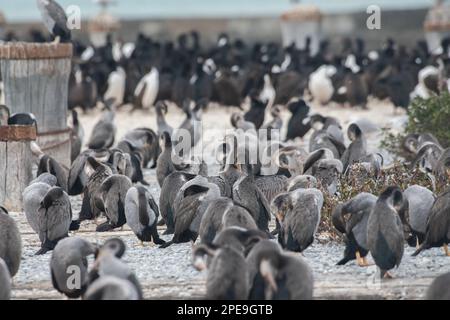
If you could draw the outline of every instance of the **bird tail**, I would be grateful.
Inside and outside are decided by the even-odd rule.
[[[352,259],[347,256],[346,256],[340,260],[336,265],[344,265]]]
[[[71,221],[71,222],[69,230],[71,231],[75,231],[79,230],[80,226],[80,221],[78,220],[75,220]]]
[[[420,254],[425,248],[423,244],[421,244],[417,250],[412,254],[412,256],[416,256]]]

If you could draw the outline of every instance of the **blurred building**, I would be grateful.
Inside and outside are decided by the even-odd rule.
[[[252,41],[271,41],[282,42],[282,23],[279,17],[292,7],[291,0],[229,0],[225,1],[199,0],[116,0],[118,5],[111,7],[110,13],[121,21],[121,25],[116,35],[124,40],[133,40],[139,31],[161,39],[173,39],[181,33],[195,29],[201,31],[204,42],[214,42],[220,32],[226,31],[232,36],[239,36]],[[435,0],[375,0],[382,10],[381,30],[368,30],[366,26],[367,15],[366,7],[374,2],[370,0],[350,0],[340,1],[318,0],[301,0],[301,4],[315,4],[322,14],[319,34],[337,41],[342,37],[363,37],[367,42],[369,47],[376,45],[389,36],[394,38],[405,44],[411,44],[424,37],[423,23],[428,10]],[[42,27],[39,13],[35,7],[29,5],[30,0],[0,0],[0,7],[5,9],[5,17],[14,24],[9,27],[24,35],[31,24],[38,27]],[[90,28],[88,22],[99,13],[98,6],[91,0],[58,0],[62,5],[77,4],[82,8],[83,23],[82,30],[75,32],[75,36],[88,40]]]
[[[445,2],[441,0],[437,0],[435,5],[428,12],[424,24],[424,28],[427,42],[430,52],[434,52],[441,48],[441,40],[447,37],[450,37],[450,4]]]

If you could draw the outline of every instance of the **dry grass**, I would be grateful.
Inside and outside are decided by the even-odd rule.
[[[448,185],[448,183],[438,183],[434,187],[431,177],[417,168],[412,170],[404,164],[396,161],[394,164],[382,170],[380,176],[376,178],[368,175],[361,165],[357,164],[353,165],[350,174],[346,176],[342,176],[339,183],[339,195],[330,195],[321,188],[324,194],[324,205],[322,211],[322,218],[319,231],[324,234],[332,240],[340,240],[341,236],[332,225],[331,218],[333,210],[337,205],[345,202],[363,192],[371,193],[378,196],[389,186],[397,186],[401,189],[404,190],[413,185],[419,185],[428,188],[438,194],[442,192]]]

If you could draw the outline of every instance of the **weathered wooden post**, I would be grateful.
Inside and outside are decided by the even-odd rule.
[[[38,123],[37,142],[43,151],[67,167],[70,167],[70,130],[67,125],[68,82],[71,69],[71,61],[73,50],[71,44],[31,43],[12,42],[0,45],[0,59],[1,73],[3,78],[5,95],[5,103],[12,113],[19,112],[30,112],[34,114]]]
[[[15,126],[0,126],[0,205],[4,206],[7,210],[15,212],[22,210],[22,192],[28,185],[32,179],[32,155],[30,147],[30,141],[36,140],[36,126]]]

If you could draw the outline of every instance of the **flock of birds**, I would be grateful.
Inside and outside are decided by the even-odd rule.
[[[344,41],[342,51],[336,55],[324,40],[317,55],[311,56],[309,49],[299,50],[293,46],[283,49],[276,44],[256,44],[250,49],[242,39],[232,43],[226,33],[220,36],[217,44],[208,50],[201,47],[198,33],[180,36],[176,47],[173,43],[162,44],[140,34],[135,43],[119,45],[110,41],[102,48],[85,47],[75,42],[75,58],[70,86],[69,105],[72,115],[72,166],[67,170],[32,142],[32,150],[37,160],[37,176],[23,192],[24,211],[29,225],[39,237],[41,247],[37,254],[51,253],[50,272],[54,288],[70,298],[97,299],[143,299],[143,290],[136,275],[121,258],[127,249],[120,238],[110,238],[102,244],[94,244],[76,235],[84,220],[95,220],[98,232],[112,231],[127,224],[140,242],[151,242],[163,249],[179,243],[200,241],[192,249],[193,266],[199,270],[207,269],[206,299],[312,299],[314,286],[313,271],[301,254],[313,243],[321,221],[325,196],[339,194],[339,180],[348,175],[361,175],[359,179],[378,179],[384,167],[382,155],[368,152],[366,137],[372,128],[366,121],[354,122],[344,131],[338,119],[310,112],[309,99],[326,105],[331,101],[365,107],[369,95],[382,99],[389,98],[395,106],[407,108],[413,96],[428,97],[447,89],[448,42],[443,41],[441,54],[430,55],[422,42],[410,51],[390,40],[379,50],[366,54],[363,41]],[[338,265],[354,260],[361,266],[368,266],[366,257],[370,253],[383,278],[393,277],[389,271],[400,265],[406,243],[417,248],[415,255],[429,248],[443,246],[447,256],[450,237],[450,189],[436,195],[426,188],[414,184],[405,190],[392,185],[378,195],[362,193],[334,208],[331,222],[343,236],[345,244],[344,256]],[[231,114],[230,121],[236,132],[226,137],[219,147],[221,172],[214,176],[208,175],[208,163],[184,156],[182,161],[177,161],[173,147],[179,142],[174,138],[181,129],[190,133],[190,146],[194,147],[201,137],[195,135],[195,126],[202,121],[202,114],[211,102],[242,109]],[[19,270],[22,248],[20,230],[5,208],[0,208],[0,298],[9,298],[11,294],[11,279]],[[437,180],[449,180],[450,153],[430,134],[408,135],[403,147],[416,155],[410,170],[418,167]],[[157,129],[139,128],[131,130],[116,142],[116,109],[129,102],[136,108],[155,108]],[[102,115],[85,144],[83,128],[74,107],[88,111],[100,102],[103,106]],[[447,273],[433,281],[427,293],[429,299],[450,299],[450,277]],[[7,105],[0,108],[0,124],[28,124],[37,122],[31,114],[10,114]],[[185,114],[185,120],[175,129],[165,119],[169,103],[175,103]],[[161,191],[158,204],[144,179],[143,169],[154,168]],[[264,163],[250,161],[251,155],[261,149],[273,158],[277,171],[267,175]],[[54,7],[43,6],[50,32],[64,40],[71,39],[55,27]],[[269,134],[269,145],[263,145],[255,129],[278,129],[287,125],[287,137]],[[71,197],[82,195],[82,206],[76,220],[72,212]],[[70,282],[73,267],[81,272],[79,286]],[[156,227],[164,225],[171,241],[162,240]],[[292,115],[286,125],[281,117],[282,108],[287,108]],[[308,146],[298,145],[298,139],[310,133]],[[276,227],[269,229],[275,216]],[[245,161],[239,161],[239,151]],[[41,2],[57,4],[51,0]]]

